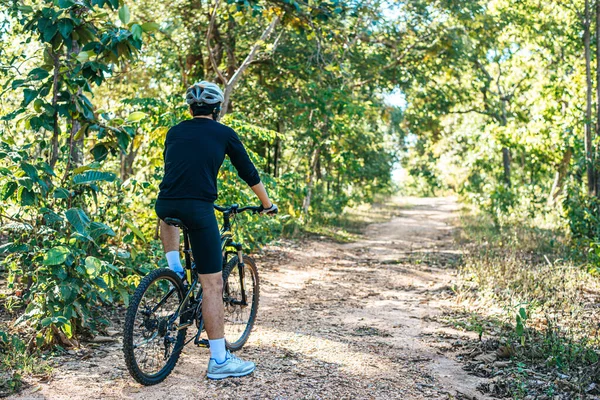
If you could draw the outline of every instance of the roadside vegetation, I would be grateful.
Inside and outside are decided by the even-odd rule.
[[[478,333],[480,339],[459,350],[460,358],[466,362],[466,367],[476,375],[491,378],[490,382],[479,390],[496,397],[527,398],[592,398],[600,393],[600,275],[594,270],[589,270],[586,255],[574,252],[567,237],[550,223],[533,224],[529,221],[516,221],[497,227],[489,216],[472,210],[462,213],[458,242],[462,244],[463,255],[458,265],[460,279],[455,283],[456,309],[444,317],[444,321],[456,327]]]

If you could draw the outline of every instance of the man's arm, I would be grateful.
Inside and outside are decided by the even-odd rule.
[[[257,196],[265,209],[269,209],[273,204],[269,197],[265,188],[262,182],[259,182],[259,183],[251,187],[251,188]]]
[[[261,202],[265,212],[270,213],[276,213],[277,207],[272,203],[255,167],[251,161],[243,145],[235,132],[232,132],[232,136],[228,144],[227,153],[229,156],[232,163],[237,170],[240,177],[249,185]]]

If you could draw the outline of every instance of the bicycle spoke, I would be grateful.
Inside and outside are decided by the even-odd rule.
[[[174,330],[173,324],[179,304],[179,297],[174,295],[177,291],[167,279],[158,279],[145,292],[135,317],[133,336],[133,350],[138,366],[143,373],[150,375],[158,373],[164,366],[174,347],[171,342],[175,342],[178,332]]]
[[[251,305],[254,294],[254,289],[255,285],[254,278],[248,268],[244,268],[244,285],[246,297],[246,304],[243,303],[243,296],[238,267],[236,266],[230,273],[228,277],[225,289],[224,301],[225,311],[225,337],[230,343],[234,343],[241,339],[248,327],[250,321],[252,309]]]

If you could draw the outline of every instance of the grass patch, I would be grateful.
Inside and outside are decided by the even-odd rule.
[[[567,391],[575,398],[584,398],[600,387],[600,279],[597,275],[588,273],[587,266],[574,256],[560,230],[538,226],[525,222],[517,222],[497,227],[484,215],[464,212],[461,217],[462,229],[458,238],[464,249],[464,255],[459,265],[459,279],[455,288],[459,304],[466,312],[458,318],[454,317],[448,321],[456,326],[479,333],[480,338],[491,337],[513,350],[510,355],[514,363],[510,374],[515,384],[507,386],[508,393],[515,398],[522,398],[527,395],[545,396],[558,391]],[[560,381],[558,386],[539,385],[539,391],[534,385],[536,373],[538,381],[544,376]],[[541,388],[549,392],[544,394]]]
[[[50,366],[42,359],[42,355],[39,350],[30,351],[26,343],[16,334],[7,332],[6,327],[0,326],[0,397],[5,397],[22,389],[25,385],[23,378],[29,375],[46,375],[50,373]]]

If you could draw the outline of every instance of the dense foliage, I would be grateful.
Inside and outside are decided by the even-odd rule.
[[[573,238],[592,245],[599,239],[597,214],[598,148],[597,98],[598,76],[598,21],[595,21],[600,2],[540,2],[500,0],[492,2],[466,1],[459,7],[453,2],[443,2],[429,10],[430,24],[446,26],[446,36],[438,39],[441,55],[428,59],[422,70],[424,75],[405,91],[407,106],[404,123],[411,139],[411,152],[405,163],[412,175],[428,189],[452,189],[486,210],[499,226],[511,219],[535,218],[549,212],[561,215]]]
[[[284,212],[279,219],[260,220],[249,215],[238,221],[247,246],[255,246],[285,231],[293,233],[310,224],[321,224],[350,204],[369,201],[375,193],[391,190],[391,173],[399,142],[394,117],[399,111],[383,102],[383,93],[401,83],[406,68],[395,60],[416,57],[424,50],[410,47],[418,41],[416,20],[400,25],[383,17],[389,6],[384,2],[296,1],[184,1],[139,3],[110,0],[2,0],[0,14],[1,49],[0,152],[0,273],[5,307],[18,315],[17,324],[30,327],[37,343],[72,344],[78,334],[99,329],[104,323],[103,306],[119,301],[125,301],[142,274],[165,263],[157,238],[157,220],[152,210],[162,173],[162,147],[168,128],[189,116],[182,95],[189,84],[204,79],[221,83],[226,93],[223,121],[239,132],[271,193]],[[219,177],[220,203],[251,203],[256,202],[227,161]]]

